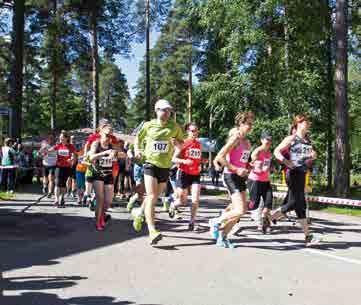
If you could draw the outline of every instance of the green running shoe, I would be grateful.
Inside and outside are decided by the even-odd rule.
[[[131,196],[128,202],[127,207],[127,211],[130,212],[131,212],[134,207],[134,205],[136,202],[138,198],[138,195],[136,194],[132,196]]]

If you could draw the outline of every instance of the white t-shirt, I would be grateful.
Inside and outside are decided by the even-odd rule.
[[[48,144],[46,144],[41,150],[43,157],[43,165],[48,167],[52,166],[56,166],[57,160],[57,152],[55,151],[50,151],[49,153],[48,149],[49,149],[52,147]]]

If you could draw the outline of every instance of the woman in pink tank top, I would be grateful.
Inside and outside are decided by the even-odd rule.
[[[248,178],[247,186],[249,191],[250,200],[248,206],[248,210],[255,210],[259,208],[261,198],[263,201],[261,223],[259,228],[265,235],[270,227],[269,214],[272,209],[273,198],[272,189],[269,176],[270,175],[271,161],[272,156],[270,149],[272,142],[272,138],[271,134],[264,130],[261,135],[261,141],[262,145],[258,147],[253,151],[251,156],[253,168]]]
[[[210,230],[211,236],[217,240],[217,246],[228,248],[233,248],[233,244],[228,240],[227,236],[242,215],[247,212],[246,193],[246,180],[249,173],[248,168],[249,164],[250,150],[251,146],[249,141],[246,139],[246,135],[251,131],[254,119],[254,115],[251,111],[237,114],[236,119],[237,127],[230,131],[229,138],[225,145],[216,156],[215,161],[224,166],[224,173],[223,178],[231,197],[232,204],[224,212],[220,217],[214,218],[209,220]],[[220,230],[221,225],[223,225],[223,231]]]

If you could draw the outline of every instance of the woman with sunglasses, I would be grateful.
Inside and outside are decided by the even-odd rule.
[[[248,178],[247,186],[249,193],[250,200],[248,204],[248,210],[255,210],[259,208],[261,197],[263,200],[263,206],[260,211],[261,217],[261,226],[260,228],[265,235],[269,226],[270,228],[269,214],[272,209],[273,200],[272,187],[270,181],[270,172],[272,155],[270,149],[272,142],[272,137],[270,133],[264,130],[261,135],[261,145],[254,150],[251,155],[251,164],[253,167]]]
[[[214,159],[224,167],[224,182],[231,196],[231,203],[220,217],[214,218],[209,220],[210,232],[212,237],[217,240],[217,246],[228,248],[234,248],[233,244],[228,240],[227,236],[242,215],[247,212],[246,191],[246,182],[249,172],[248,170],[251,145],[246,136],[251,131],[254,119],[254,115],[253,112],[246,112],[237,114],[236,119],[237,128],[232,129],[231,135],[227,142]],[[222,233],[219,231],[222,224],[224,224]]]
[[[311,167],[313,162],[316,158],[316,153],[307,135],[310,127],[311,123],[306,115],[301,114],[294,117],[292,126],[296,131],[293,135],[287,136],[277,147],[274,152],[275,157],[287,167],[286,178],[288,189],[288,195],[286,203],[272,215],[271,220],[274,221],[284,216],[287,212],[295,210],[297,217],[304,232],[306,247],[319,242],[309,231],[309,226],[306,217],[306,210],[305,187],[306,175],[307,169]],[[288,149],[289,154],[289,160],[284,157],[282,153]]]
[[[188,136],[181,148],[176,148],[173,158],[173,162],[178,164],[178,168],[176,180],[177,192],[177,198],[175,202],[171,204],[169,211],[169,217],[174,218],[178,207],[186,205],[188,196],[188,189],[191,188],[192,203],[191,212],[191,217],[189,222],[188,229],[192,232],[195,228],[195,220],[197,212],[199,206],[201,185],[200,187],[201,156],[201,143],[197,140],[199,133],[197,124],[192,122],[186,125],[186,129]]]

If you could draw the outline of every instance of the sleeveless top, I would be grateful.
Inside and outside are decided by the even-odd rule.
[[[226,158],[229,163],[238,168],[247,168],[248,166],[250,154],[250,147],[249,142],[244,139],[241,139],[239,144],[238,147],[234,148],[227,154]],[[225,167],[224,172],[229,174],[234,172],[230,171],[227,167]]]
[[[267,182],[270,180],[269,178],[271,162],[272,154],[268,151],[262,151],[264,150],[260,151],[258,155],[258,159],[254,162],[254,167],[251,172],[249,176],[249,179],[254,181]]]
[[[311,142],[307,139],[303,139],[298,136],[297,135],[289,147],[289,151],[290,159],[293,163],[295,166],[295,168],[301,169],[305,171],[307,170],[306,161],[310,159],[311,159],[311,155],[313,150]]]
[[[112,175],[113,165],[113,161],[115,160],[109,156],[102,156],[101,158],[96,160],[95,163],[96,170],[103,176]],[[108,148],[103,148],[99,142],[96,149],[96,154],[103,152],[107,150],[112,149],[112,145],[110,144],[109,143]]]

